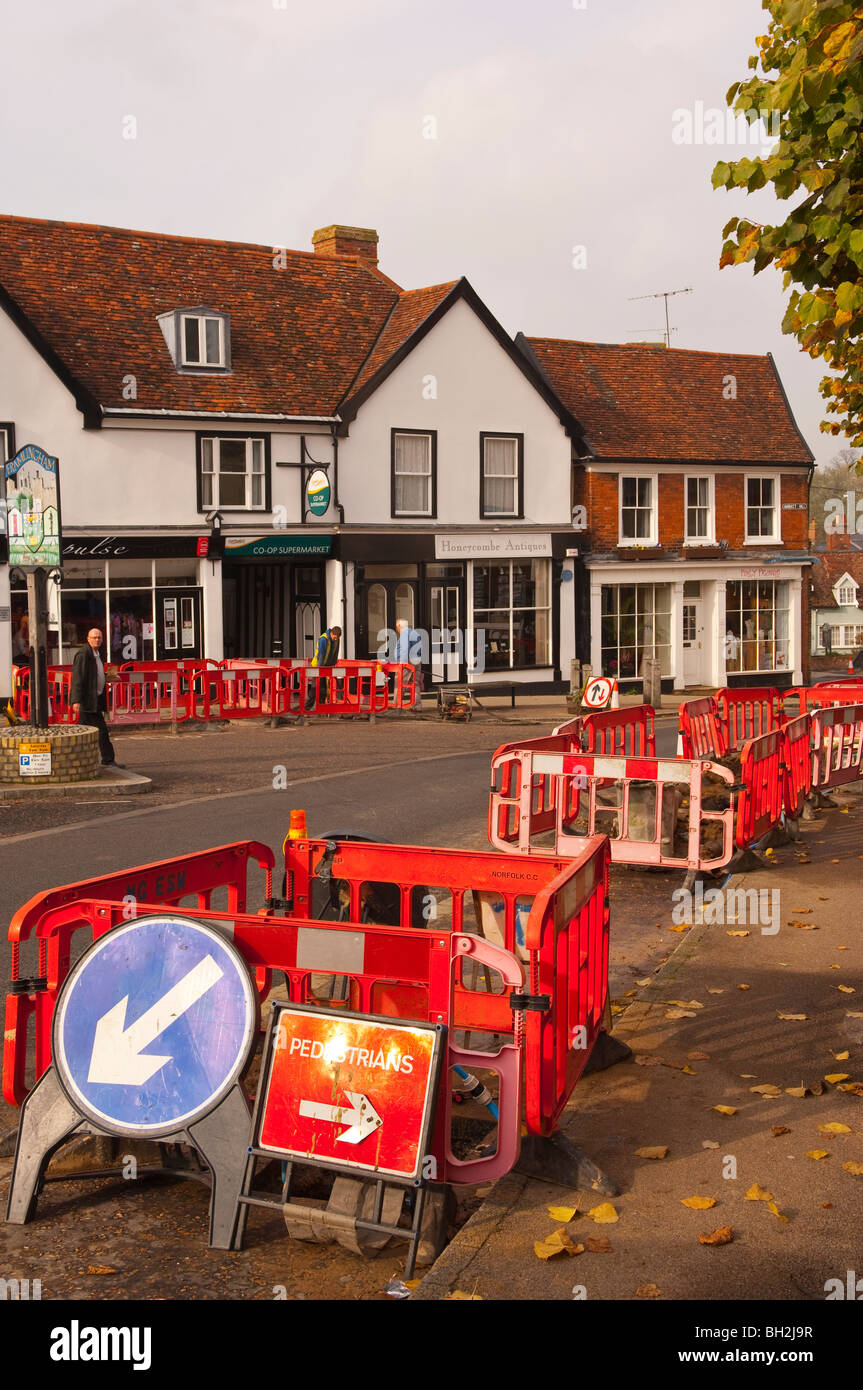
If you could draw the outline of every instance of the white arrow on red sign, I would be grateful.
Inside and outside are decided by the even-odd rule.
[[[383,1125],[383,1121],[368,1098],[364,1094],[345,1091],[350,1102],[350,1106],[335,1106],[308,1100],[300,1100],[299,1115],[306,1118],[318,1119],[337,1124],[348,1124],[350,1127],[337,1136],[336,1141],[357,1144],[369,1136],[376,1129]]]

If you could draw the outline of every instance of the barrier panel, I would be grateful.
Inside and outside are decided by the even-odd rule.
[[[582,719],[578,718],[559,726],[552,735],[501,746],[493,754],[491,795],[494,800],[489,812],[490,822],[489,839],[500,848],[518,843],[520,810],[524,788],[523,782],[524,768],[521,754],[526,751],[568,754],[581,752]],[[557,821],[556,798],[561,789],[553,775],[536,773],[531,766],[526,774],[530,777],[529,789],[532,833],[539,834],[552,829]],[[491,832],[492,814],[494,818],[494,836]]]
[[[740,750],[746,741],[779,727],[779,712],[782,706],[780,692],[772,687],[719,688],[715,698],[725,734],[727,752]]]
[[[248,891],[248,863],[254,860],[265,872],[265,897],[269,900],[272,894],[273,853],[267,846],[251,840],[218,847],[198,854],[142,865],[113,874],[59,887],[32,897],[13,917],[7,934],[11,945],[11,989],[6,998],[3,1062],[3,1096],[9,1104],[21,1105],[28,1091],[25,1083],[29,1024],[35,1021],[35,1081],[50,1064],[51,1026],[55,998],[70,969],[71,939],[78,927],[70,926],[47,931],[44,926],[48,914],[83,897],[109,898],[120,904],[122,920],[131,920],[139,905],[159,904],[176,907],[192,896],[198,909],[209,910],[214,893],[225,891],[228,912],[246,910]],[[20,976],[20,946],[29,939],[38,939],[38,974],[34,977]]]
[[[816,708],[811,714],[812,736],[812,790],[822,792],[857,780],[861,775],[861,760],[863,756],[863,703]]]
[[[498,750],[492,761],[492,786],[489,805],[489,840],[497,847],[511,852],[566,855],[577,852],[587,836],[608,834],[612,862],[694,870],[718,868],[730,861],[734,846],[733,776],[729,770],[708,760],[613,758],[576,752],[544,751],[527,744]],[[551,777],[555,786],[541,815],[534,812],[534,778]],[[706,782],[712,799],[718,806],[704,806]],[[517,773],[510,765],[520,763]]]
[[[13,665],[11,669],[13,710],[18,719],[26,723],[30,718],[30,671],[29,666]]]
[[[850,706],[861,700],[860,686],[853,683],[829,683],[811,687],[794,687],[785,693],[783,704],[786,719],[819,708],[828,708],[834,706]],[[796,702],[796,709],[793,714],[789,712],[789,702]]]
[[[180,673],[174,670],[121,671],[119,680],[106,684],[106,696],[108,708],[106,719],[111,725],[161,723],[166,722],[177,723],[189,718],[189,695],[180,693]]]
[[[587,714],[582,721],[582,748],[587,752],[610,756],[655,757],[655,712],[652,706],[644,704],[619,710],[604,711]]]
[[[279,666],[245,667],[219,671],[217,699],[220,719],[275,717],[284,713],[288,705],[290,672]],[[201,717],[205,718],[212,717],[212,704],[208,701]]]
[[[783,809],[785,740],[781,729],[776,729],[744,742],[741,754],[741,770],[736,803],[735,826],[735,843],[740,850],[752,846],[780,821]]]
[[[388,707],[389,692],[384,673],[376,661],[353,663],[326,668],[298,667],[289,673],[289,710],[299,714],[336,715],[370,715],[384,710]]]
[[[812,729],[810,715],[803,714],[785,724],[782,730],[783,738],[783,807],[786,817],[796,820],[802,812],[805,799],[809,796],[812,788],[812,760],[811,751]]]
[[[463,1163],[452,1154],[449,1144],[452,1098],[446,1084],[435,1133],[444,1181],[473,1182],[509,1169],[517,1156],[520,1130],[520,1073],[523,1053],[526,1077],[525,1119],[530,1133],[549,1135],[582,1072],[601,1028],[608,992],[608,844],[601,836],[582,844],[579,857],[519,862],[489,851],[480,853],[340,841],[288,841],[285,858],[290,916],[246,912],[246,867],[251,857],[266,869],[268,903],[271,899],[273,855],[261,844],[246,842],[57,889],[34,897],[12,920],[13,980],[23,987],[7,996],[3,1094],[14,1105],[26,1097],[27,1023],[36,1014],[36,1077],[49,1066],[54,1001],[70,969],[71,942],[83,932],[91,939],[165,905],[225,926],[253,973],[260,996],[268,994],[275,971],[284,976],[291,1002],[334,1007],[332,998],[320,1000],[321,982],[348,981],[343,1006],[350,1011],[445,1024],[449,1029],[449,1065],[492,1070],[500,1076],[498,1148],[492,1158]],[[42,982],[18,981],[18,944],[32,935],[39,939]],[[326,921],[312,914],[314,890],[323,886],[344,896],[343,921]],[[511,1039],[495,1051],[462,1048],[453,1038],[454,1029],[496,1034]],[[420,928],[411,925],[418,891],[428,898],[430,882],[442,896],[435,914]],[[227,886],[227,911],[213,911],[212,892]],[[532,980],[527,996],[517,950],[524,953]],[[193,893],[198,900],[194,909],[180,904]]]
[[[679,756],[688,759],[720,759],[725,756],[728,750],[725,726],[720,717],[716,699],[709,696],[680,703],[678,716]]]

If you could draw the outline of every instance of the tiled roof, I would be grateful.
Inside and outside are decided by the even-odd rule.
[[[598,459],[691,460],[808,464],[812,456],[796,427],[771,357],[668,349],[658,345],[593,343],[519,336],[516,342],[531,353],[565,406],[582,425],[592,454]],[[727,399],[722,389],[729,375],[736,379],[736,399]]]
[[[272,247],[214,241],[79,224],[0,216],[0,286],[44,349],[54,353],[68,376],[102,407],[331,417],[357,379],[365,380],[386,361],[451,286],[405,293],[368,262],[294,251],[284,252],[285,269],[274,269]],[[200,305],[231,315],[231,372],[204,375],[177,372],[156,319],[162,313]],[[123,399],[124,380],[135,376],[137,399]]]
[[[858,597],[863,603],[863,552],[857,549],[845,550],[830,549],[817,555],[811,568],[810,577],[812,585],[811,603],[813,607],[835,607],[836,603],[833,589],[838,580],[847,572],[862,587]]]
[[[454,281],[440,285],[412,291],[402,291],[396,304],[367,361],[362,368],[350,391],[351,396],[360,391],[406,342],[415,331],[442,302],[458,283]]]

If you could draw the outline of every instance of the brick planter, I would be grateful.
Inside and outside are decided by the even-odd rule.
[[[25,725],[4,729],[0,739],[0,785],[6,786],[16,784],[22,787],[45,784],[50,785],[94,780],[99,776],[100,764],[98,731],[92,727],[56,725],[44,730]],[[52,770],[50,776],[21,776],[19,769],[19,757],[22,743],[47,743],[51,745]]]

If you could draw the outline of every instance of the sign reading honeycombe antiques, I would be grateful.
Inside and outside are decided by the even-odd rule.
[[[470,558],[496,558],[507,559],[530,558],[547,558],[552,556],[552,541],[550,533],[496,532],[437,534],[435,538],[435,558],[439,560]]]
[[[4,466],[6,518],[10,566],[24,569],[53,568],[61,565],[61,539],[58,459],[49,455],[36,445],[29,444],[22,447]]]

